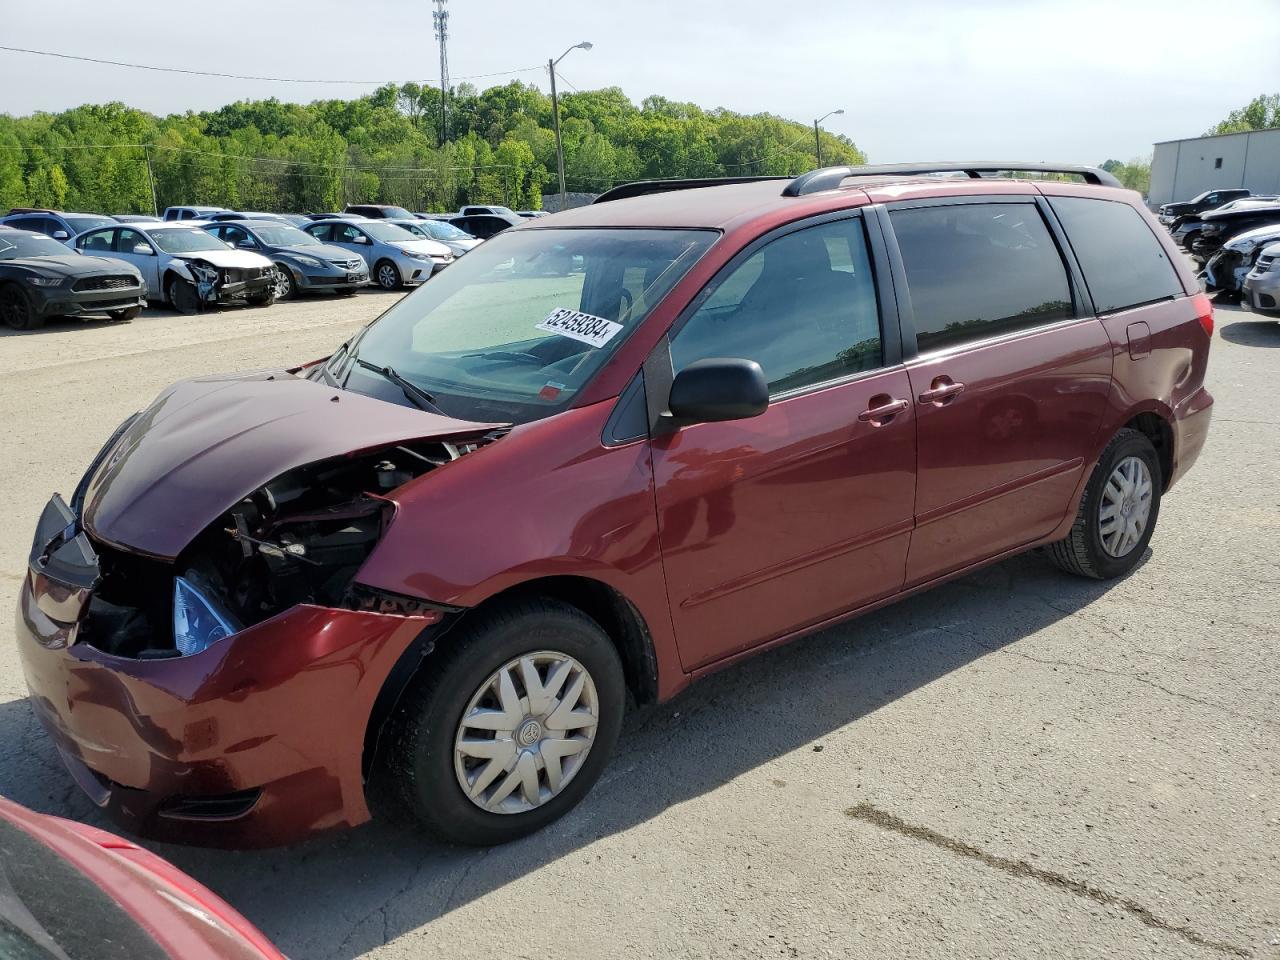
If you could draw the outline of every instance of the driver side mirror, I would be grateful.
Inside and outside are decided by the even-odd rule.
[[[70,235],[69,233],[63,230],[57,230],[52,233],[52,238],[56,240],[63,241],[69,239]]]
[[[363,235],[358,235],[355,239],[354,243],[365,245],[369,245],[373,242],[367,236]]]
[[[717,422],[752,418],[766,411],[769,401],[768,385],[761,367],[756,361],[737,358],[709,358],[694,362],[679,372],[672,382],[668,405],[673,418],[685,423]]]
[[[154,255],[154,250],[150,245],[143,243],[139,243],[134,245],[132,252],[136,255],[149,256]]]
[[[251,239],[245,238],[238,241],[235,245],[237,248],[248,249],[256,249],[256,243]]]

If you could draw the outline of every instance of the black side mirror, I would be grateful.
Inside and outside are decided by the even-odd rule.
[[[674,419],[689,423],[727,421],[750,418],[760,415],[767,409],[769,400],[767,381],[759,364],[751,360],[735,358],[708,358],[691,363],[676,375],[671,387],[668,406]]]

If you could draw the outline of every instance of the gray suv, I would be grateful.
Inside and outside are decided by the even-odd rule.
[[[76,236],[88,230],[115,225],[117,221],[110,216],[39,209],[28,209],[14,208],[9,215],[0,220],[0,224],[17,229],[42,233],[71,247]]]
[[[437,242],[420,238],[396,225],[369,219],[333,219],[314,222],[304,231],[324,243],[333,244],[361,257],[370,265],[371,275],[379,287],[390,290],[425,282],[436,271],[452,263],[454,256],[449,248]]]

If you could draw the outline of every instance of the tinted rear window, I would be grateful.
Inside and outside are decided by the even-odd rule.
[[[1126,203],[1090,198],[1050,197],[1049,202],[1062,223],[1084,274],[1085,280],[1099,313],[1110,312],[1183,294],[1181,283],[1163,248],[1141,215]]]
[[[1074,315],[1068,277],[1057,247],[1035,203],[976,203],[943,205],[891,211],[890,217],[905,267],[919,350],[924,352],[1069,319]]]

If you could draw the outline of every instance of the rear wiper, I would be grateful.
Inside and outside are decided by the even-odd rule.
[[[388,380],[400,387],[405,396],[414,402],[416,406],[425,411],[447,416],[441,408],[436,404],[433,396],[418,385],[399,374],[391,366],[379,366],[356,356],[355,363],[363,368],[378,373]]]

